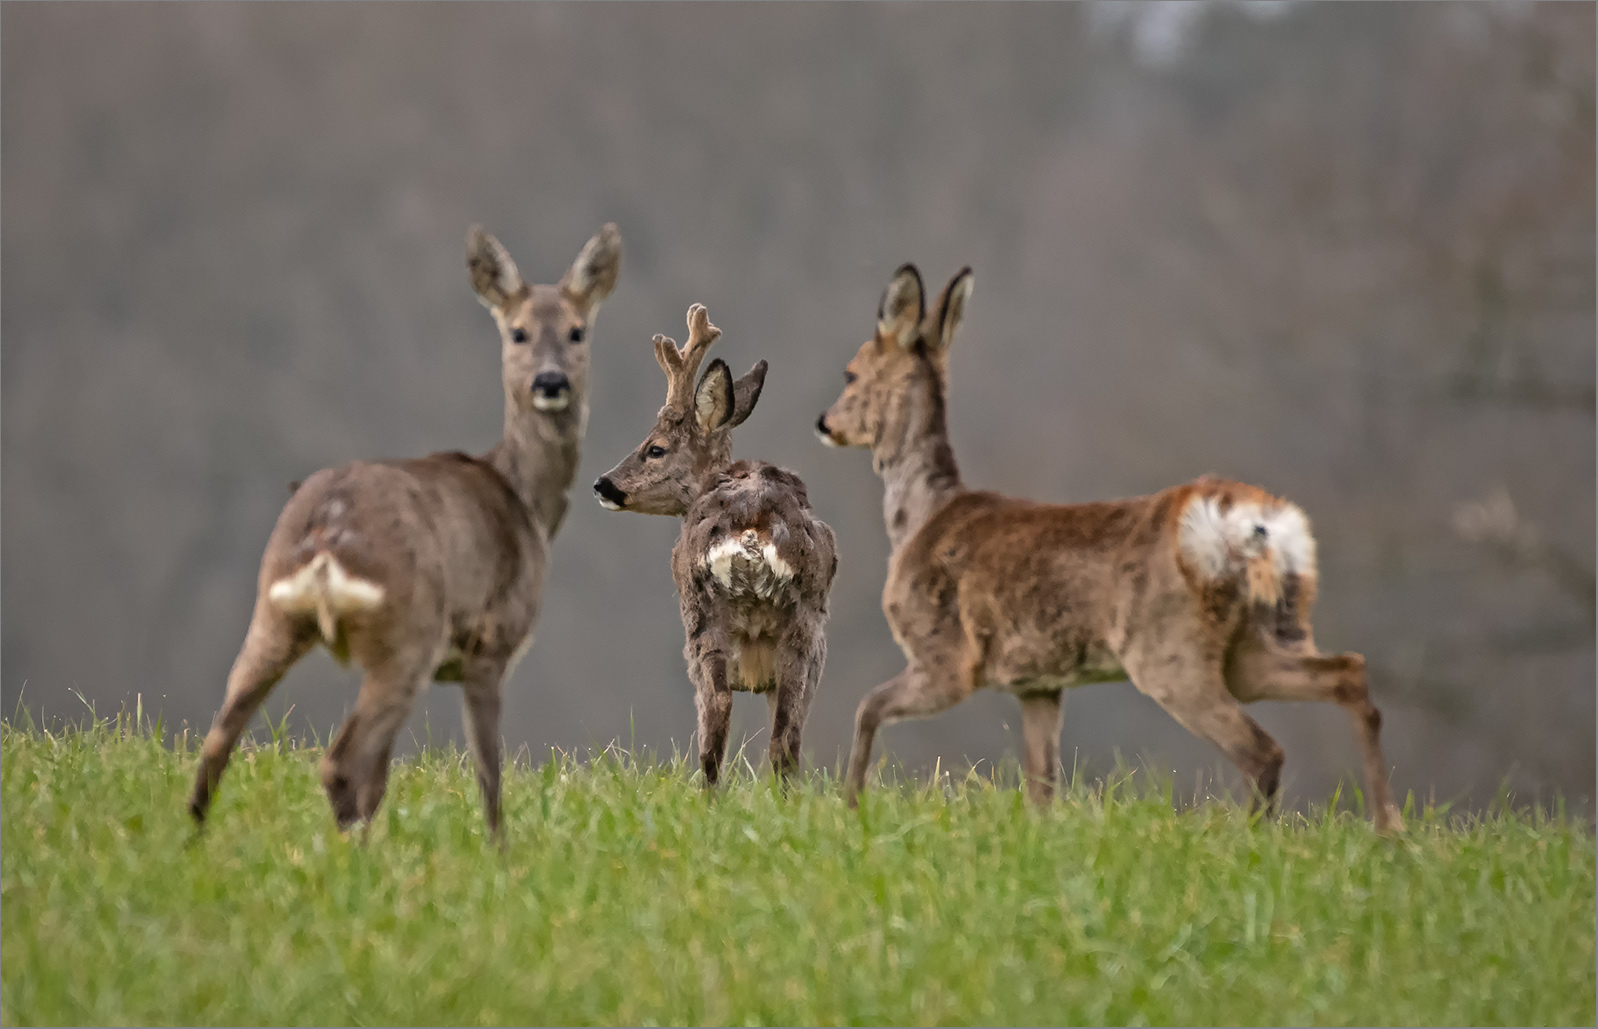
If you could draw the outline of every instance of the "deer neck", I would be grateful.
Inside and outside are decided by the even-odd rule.
[[[586,397],[574,389],[569,406],[564,411],[548,412],[520,409],[513,398],[507,397],[504,436],[487,456],[487,460],[506,479],[548,538],[555,536],[567,510],[568,494],[577,473],[588,414]]]
[[[717,446],[711,447],[695,465],[689,484],[685,500],[684,519],[697,500],[713,487],[719,477],[726,472],[733,462],[731,454],[730,438]]]
[[[882,440],[872,449],[874,469],[884,482],[884,517],[891,548],[896,552],[948,501],[965,491],[948,437],[945,403],[941,375],[929,359],[922,359],[921,368],[906,391],[903,430],[892,440]]]

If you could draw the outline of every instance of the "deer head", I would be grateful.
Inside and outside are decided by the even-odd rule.
[[[723,360],[713,360],[695,385],[695,379],[707,350],[720,335],[702,304],[694,304],[687,312],[688,342],[682,347],[663,335],[654,336],[655,355],[668,379],[667,401],[658,414],[656,425],[634,452],[595,482],[594,489],[601,504],[609,509],[672,516],[685,514],[709,475],[731,464],[731,429],[742,423],[753,410],[762,389],[768,363],[762,360],[736,382]]]
[[[948,283],[929,312],[926,305],[921,277],[913,264],[900,267],[881,298],[873,337],[862,345],[846,367],[844,392],[817,421],[816,428],[823,442],[832,446],[866,447],[883,454],[897,452],[914,428],[913,410],[919,384],[942,391],[949,348],[960,325],[975,280],[969,267],[961,270]]]
[[[607,224],[587,243],[558,285],[527,285],[505,248],[480,226],[473,226],[468,235],[467,264],[474,290],[493,315],[502,336],[503,378],[509,410],[555,416],[569,409],[573,396],[584,397],[589,358],[588,331],[599,307],[615,285],[620,266],[621,237],[615,224]]]

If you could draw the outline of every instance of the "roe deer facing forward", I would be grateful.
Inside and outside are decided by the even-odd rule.
[[[668,397],[654,428],[634,452],[594,483],[597,497],[607,509],[683,517],[681,533],[671,558],[686,637],[685,655],[696,694],[700,759],[707,789],[716,786],[726,746],[733,690],[767,693],[771,716],[770,760],[785,781],[798,767],[802,729],[825,662],[827,602],[837,563],[832,528],[812,515],[804,483],[791,472],[763,462],[731,461],[731,429],[747,419],[759,398],[767,366],[763,360],[736,383],[722,360],[713,361],[695,388],[694,379],[706,351],[720,334],[697,303],[688,310],[689,339],[684,349],[663,336],[654,336],[657,359],[668,378]]]
[[[530,642],[539,607],[547,548],[565,513],[587,417],[588,332],[601,301],[612,291],[619,271],[621,240],[615,225],[607,225],[589,241],[558,286],[526,285],[504,247],[476,226],[469,235],[467,261],[473,288],[493,314],[501,334],[505,406],[503,440],[481,458],[448,452],[412,460],[357,462],[318,472],[298,487],[278,519],[262,559],[254,615],[227,684],[226,697],[204,744],[189,810],[202,823],[237,738],[274,685],[310,647],[322,642],[343,662],[352,657],[366,672],[355,707],[321,759],[321,777],[341,829],[373,815],[384,794],[392,744],[421,690],[432,680],[459,682],[463,688],[466,728],[489,829],[500,839],[500,719],[502,682]]]
[[[1358,654],[1323,655],[1315,648],[1309,619],[1316,589],[1315,543],[1300,509],[1249,485],[1207,477],[1145,497],[1086,504],[1041,504],[965,488],[948,441],[945,407],[946,357],[972,287],[970,268],[956,274],[928,313],[919,272],[908,264],[898,270],[882,299],[875,334],[847,365],[844,392],[816,424],[824,443],[869,448],[885,488],[884,511],[892,552],[882,606],[909,664],[899,675],[871,691],[859,706],[845,790],[852,804],[863,786],[876,731],[883,722],[941,712],[984,685],[1014,692],[1023,706],[1024,769],[1035,801],[1051,798],[1058,760],[1062,688],[1128,678],[1188,730],[1217,744],[1240,769],[1268,807],[1274,803],[1284,751],[1241,707],[1259,699],[1333,701],[1350,713],[1363,750],[1365,783],[1378,830],[1400,829],[1379,741],[1381,715],[1369,699],[1364,659]]]

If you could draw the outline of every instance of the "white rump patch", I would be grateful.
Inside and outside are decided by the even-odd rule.
[[[1203,578],[1214,579],[1237,573],[1248,559],[1267,553],[1277,574],[1315,575],[1316,571],[1315,542],[1304,513],[1292,504],[1269,507],[1249,502],[1234,505],[1223,513],[1217,497],[1200,495],[1191,498],[1183,511],[1179,523],[1179,546],[1185,556]]]
[[[722,540],[707,551],[702,563],[725,589],[737,593],[752,593],[765,599],[774,595],[778,587],[793,577],[794,570],[778,553],[775,545],[752,528]]]
[[[773,543],[767,542],[762,548],[761,553],[764,560],[778,578],[783,579],[791,578],[793,573],[792,567],[780,557]]]
[[[289,614],[316,613],[323,637],[331,643],[336,633],[337,615],[374,609],[384,601],[385,591],[382,586],[369,580],[350,575],[331,553],[323,551],[294,573],[272,583],[268,591],[268,599],[280,609]]]

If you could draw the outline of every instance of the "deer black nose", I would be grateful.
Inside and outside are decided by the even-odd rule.
[[[537,394],[551,399],[569,391],[570,383],[567,375],[561,372],[544,372],[537,375],[533,381],[533,391]]]
[[[602,505],[612,509],[619,509],[623,507],[626,500],[626,493],[615,485],[607,476],[601,476],[594,484],[593,488]]]
[[[826,421],[826,414],[824,411],[818,418],[815,424],[816,431],[824,437],[831,436]]]

